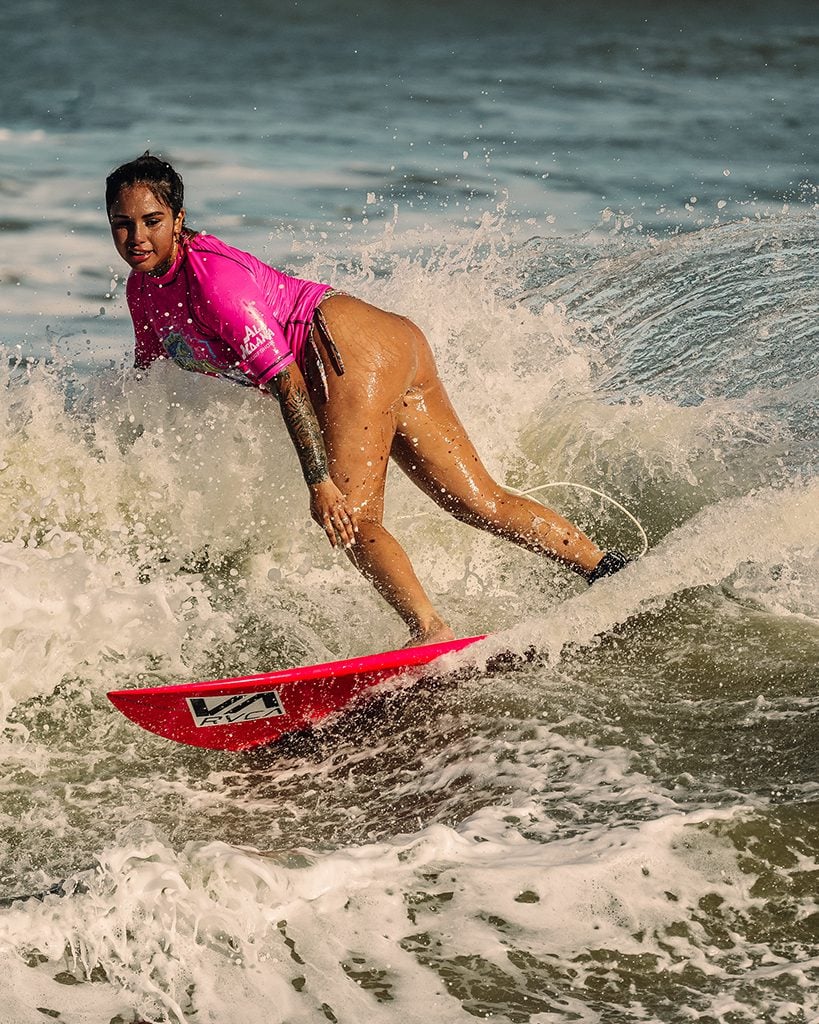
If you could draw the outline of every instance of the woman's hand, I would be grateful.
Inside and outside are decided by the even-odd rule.
[[[342,546],[349,549],[354,543],[357,530],[357,516],[348,504],[346,497],[329,477],[318,483],[309,485],[311,515],[315,522],[323,528],[331,545],[335,548]]]

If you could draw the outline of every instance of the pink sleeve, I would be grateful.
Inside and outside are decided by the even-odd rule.
[[[158,336],[148,318],[142,314],[141,304],[136,291],[132,286],[130,277],[126,286],[126,296],[130,314],[132,319],[135,335],[134,366],[139,369],[149,366],[156,359],[168,357],[163,347]]]
[[[196,290],[195,310],[197,319],[215,335],[232,348],[238,357],[237,367],[259,385],[264,384],[295,360],[294,355],[280,323],[271,308],[268,299],[249,268],[228,257],[213,253],[199,253],[195,274]]]

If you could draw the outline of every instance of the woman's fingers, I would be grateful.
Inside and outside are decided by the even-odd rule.
[[[339,504],[334,507],[329,515],[325,528],[331,543],[334,547],[339,546],[350,547],[354,544],[357,525],[355,515],[346,505]]]
[[[311,502],[313,517],[323,528],[331,545],[335,548],[339,546],[350,547],[354,544],[357,527],[356,513],[348,505],[346,496],[329,480],[311,487]]]

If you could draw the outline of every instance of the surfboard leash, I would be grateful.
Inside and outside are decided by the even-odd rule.
[[[647,534],[639,520],[626,508],[619,502],[608,494],[590,486],[572,481],[555,481],[540,484],[524,490],[519,489],[506,485],[506,489],[520,495],[529,497],[542,490],[559,487],[567,487],[580,489],[600,497],[612,504],[626,516],[637,528],[642,538],[642,550],[634,558],[641,558],[647,552],[649,545]]]

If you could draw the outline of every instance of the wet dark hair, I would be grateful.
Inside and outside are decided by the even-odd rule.
[[[184,205],[184,188],[182,178],[171,164],[146,151],[142,155],[118,167],[109,174],[106,180],[106,211],[110,213],[111,208],[123,188],[139,184],[147,187],[159,201],[168,206],[176,218]]]

